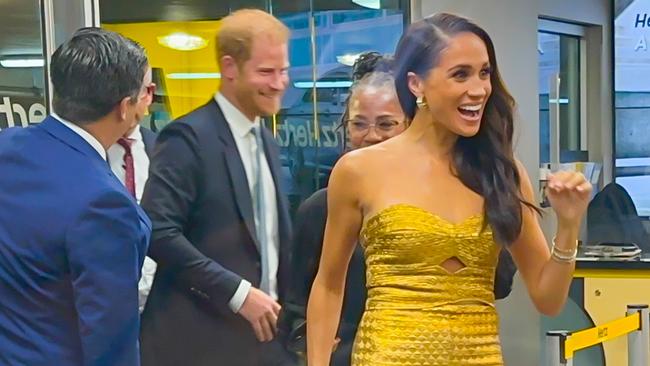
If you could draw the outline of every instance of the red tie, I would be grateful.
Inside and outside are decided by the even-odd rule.
[[[124,161],[125,177],[125,185],[128,191],[134,198],[136,197],[135,190],[134,162],[132,153],[131,146],[134,141],[135,140],[122,137],[118,140],[118,144],[124,148],[125,152],[123,160]]]

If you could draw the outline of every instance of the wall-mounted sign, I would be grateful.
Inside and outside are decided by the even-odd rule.
[[[46,109],[41,98],[33,97],[19,97],[13,96],[9,97],[5,96],[0,96],[0,129],[3,129],[16,126],[26,127],[30,124],[38,123],[45,119],[47,115]]]

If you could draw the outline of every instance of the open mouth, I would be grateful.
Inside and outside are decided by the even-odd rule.
[[[462,116],[466,119],[471,120],[475,120],[479,118],[482,107],[481,103],[476,105],[469,105],[459,106],[458,110]]]

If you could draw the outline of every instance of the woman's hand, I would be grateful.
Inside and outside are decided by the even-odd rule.
[[[557,216],[558,223],[562,224],[579,226],[581,222],[588,205],[592,190],[592,185],[586,179],[582,173],[566,171],[560,171],[549,176],[546,193],[550,203]]]

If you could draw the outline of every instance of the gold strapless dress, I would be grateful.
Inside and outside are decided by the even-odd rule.
[[[352,357],[352,366],[404,366],[503,365],[498,335],[498,319],[494,304],[493,283],[499,248],[495,243],[489,227],[481,233],[483,215],[473,216],[457,224],[453,224],[425,210],[411,205],[400,204],[388,207],[368,220],[361,233],[361,243],[365,249],[368,295],[365,312],[356,336]],[[453,274],[441,266],[444,261],[455,257],[465,265]]]

